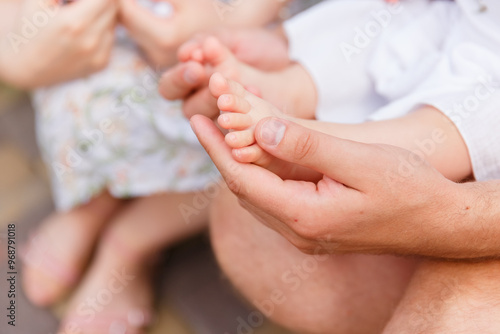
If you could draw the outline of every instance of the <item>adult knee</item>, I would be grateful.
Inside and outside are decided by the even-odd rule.
[[[335,265],[328,264],[328,256],[318,256],[304,255],[278,234],[261,224],[238,204],[237,198],[228,191],[219,196],[213,203],[211,215],[211,236],[214,250],[220,266],[237,290],[260,311],[247,315],[253,321],[246,321],[254,330],[258,316],[264,316],[294,331],[302,333],[351,333],[348,318],[347,298],[348,287],[344,290],[341,286],[348,283],[343,279],[336,282],[342,274]]]

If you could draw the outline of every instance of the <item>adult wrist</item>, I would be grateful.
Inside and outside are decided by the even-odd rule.
[[[490,181],[488,182],[471,182],[459,184],[454,184],[453,188],[452,199],[455,204],[449,216],[450,220],[449,224],[450,228],[450,240],[454,241],[456,245],[457,258],[470,259],[477,259],[495,257],[500,256],[500,245],[498,241],[500,237],[500,181]]]

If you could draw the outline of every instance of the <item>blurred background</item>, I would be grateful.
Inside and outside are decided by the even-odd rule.
[[[158,316],[152,329],[151,334],[284,334],[288,332],[267,322],[257,328],[245,328],[240,325],[253,311],[236,293],[217,267],[206,235],[202,235],[186,242],[165,254],[162,266],[162,272],[157,283],[157,293],[159,304]],[[53,210],[48,178],[35,143],[34,116],[28,94],[11,88],[0,82],[0,269],[2,279],[0,280],[1,310],[5,309],[7,282],[4,278],[7,272],[7,260],[6,230],[8,224],[16,224],[17,238],[17,251],[19,256],[19,247],[39,222]],[[58,314],[62,314],[63,304],[51,310],[38,309],[30,305],[23,297],[19,279],[16,288],[22,293],[17,296],[17,327],[8,326],[5,320],[0,321],[0,334],[57,334]],[[22,276],[22,270],[17,277]],[[5,317],[2,311],[1,318]]]

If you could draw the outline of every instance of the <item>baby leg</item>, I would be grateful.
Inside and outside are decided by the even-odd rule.
[[[65,329],[75,323],[78,327],[78,332],[82,334],[132,333],[145,333],[144,329],[150,325],[153,317],[154,298],[152,281],[158,256],[161,250],[203,230],[207,221],[208,206],[186,220],[179,208],[184,205],[192,206],[194,194],[167,194],[136,199],[125,205],[115,216],[101,238],[93,261],[85,277],[72,297],[61,325],[61,332],[66,334]],[[101,294],[103,290],[108,291],[108,295]],[[106,300],[105,304],[99,301]],[[101,299],[104,295],[106,299]]]
[[[23,252],[23,287],[26,294],[32,303],[41,306],[48,306],[58,301],[78,282],[92,252],[99,233],[120,205],[120,201],[113,198],[106,193],[94,199],[90,203],[81,206],[66,213],[54,213],[43,221],[37,233],[31,239],[28,246]]]

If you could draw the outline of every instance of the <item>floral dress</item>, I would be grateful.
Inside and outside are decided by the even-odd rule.
[[[33,93],[33,104],[36,112],[37,134],[39,146],[50,173],[55,204],[59,210],[68,210],[85,203],[106,189],[116,198],[129,198],[169,192],[188,192],[199,191],[209,184],[218,180],[218,172],[192,132],[188,120],[183,116],[180,101],[167,101],[158,94],[158,75],[148,65],[135,46],[124,37],[115,46],[108,68],[86,78],[38,90]]]

